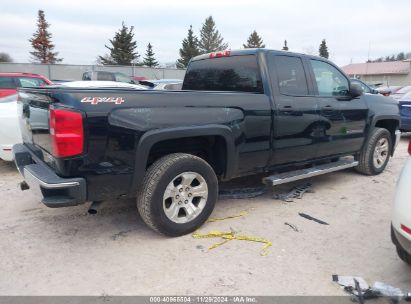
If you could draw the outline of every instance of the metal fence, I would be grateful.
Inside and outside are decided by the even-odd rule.
[[[100,71],[121,72],[132,77],[137,76],[145,77],[148,79],[183,79],[186,70],[165,68],[151,68],[135,66],[110,66],[88,65],[51,64],[18,63],[0,63],[0,72],[18,72],[33,73],[45,76],[46,77],[51,80],[66,80],[70,81],[75,80],[81,80],[84,72],[89,71]]]

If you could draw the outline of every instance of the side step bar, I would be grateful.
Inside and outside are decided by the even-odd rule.
[[[341,159],[335,162],[314,166],[310,168],[305,169],[301,169],[272,175],[263,179],[263,183],[269,185],[273,186],[282,184],[298,180],[320,175],[349,168],[354,167],[358,165],[358,161],[352,159],[348,159],[344,158],[346,159]]]

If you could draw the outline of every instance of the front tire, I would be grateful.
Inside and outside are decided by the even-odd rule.
[[[392,140],[390,132],[386,129],[382,128],[374,128],[371,132],[370,136],[362,150],[358,158],[359,164],[356,168],[355,166],[356,171],[366,175],[377,175],[383,172],[388,163],[391,154],[392,148]]]
[[[216,175],[210,165],[202,159],[193,155],[180,153],[176,153],[162,157],[150,166],[145,175],[142,187],[140,189],[137,198],[137,204],[138,210],[144,222],[152,229],[162,234],[169,236],[180,236],[194,231],[198,228],[207,220],[214,208],[218,195],[218,183]]]

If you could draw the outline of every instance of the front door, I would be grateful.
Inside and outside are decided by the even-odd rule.
[[[318,148],[317,157],[323,157],[340,154],[355,152],[360,150],[365,139],[365,131],[368,109],[363,96],[352,99],[349,95],[349,91],[350,83],[346,76],[335,67],[327,62],[320,60],[310,59],[309,64],[312,75],[313,85],[315,89],[318,102],[319,114],[324,123],[325,128],[322,131],[322,136],[318,136]]]

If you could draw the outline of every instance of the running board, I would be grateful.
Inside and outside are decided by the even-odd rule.
[[[354,167],[358,165],[358,161],[351,159],[340,159],[338,161],[315,166],[307,169],[303,169],[281,173],[276,174],[263,178],[263,183],[269,185],[273,186],[278,185],[311,177],[316,176],[349,168]]]

